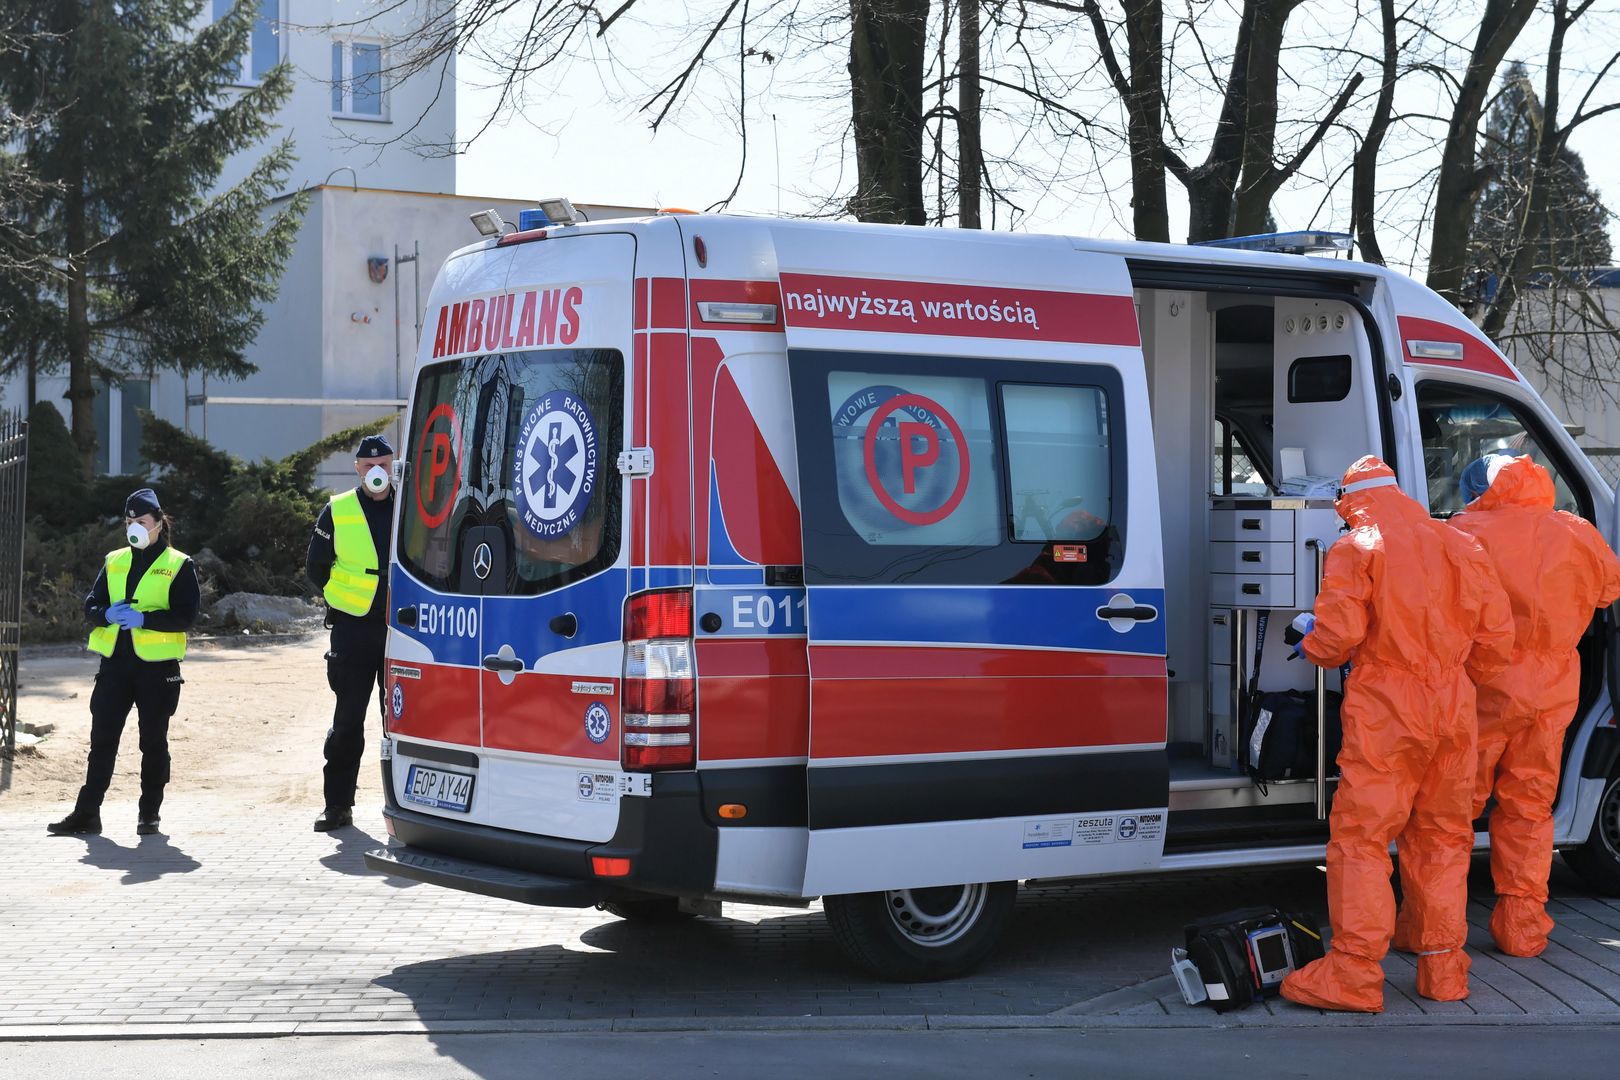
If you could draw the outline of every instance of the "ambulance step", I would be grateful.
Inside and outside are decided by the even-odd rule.
[[[363,858],[368,868],[382,873],[486,896],[536,905],[581,908],[594,906],[601,897],[600,888],[593,882],[568,879],[470,861],[437,854],[415,851],[405,847],[388,847],[367,851]]]

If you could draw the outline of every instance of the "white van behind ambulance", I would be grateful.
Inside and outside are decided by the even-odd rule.
[[[1379,266],[1277,253],[909,228],[675,215],[594,224],[534,223],[455,253],[435,281],[420,349],[400,477],[383,759],[389,844],[366,861],[390,874],[533,904],[603,907],[630,919],[717,911],[717,902],[823,903],[840,944],[860,963],[893,979],[939,978],[968,970],[989,953],[1022,881],[1320,860],[1334,785],[1331,756],[1307,778],[1257,785],[1242,768],[1241,719],[1249,688],[1337,691],[1341,677],[1287,663],[1278,627],[1313,602],[1323,552],[1338,534],[1332,482],[1353,458],[1374,451],[1394,465],[1404,489],[1442,517],[1460,509],[1459,474],[1481,452],[1506,444],[1530,451],[1557,479],[1560,505],[1613,531],[1613,495],[1533,390],[1462,316],[1423,286]],[[1583,686],[1556,811],[1557,843],[1593,884],[1620,894],[1620,745],[1605,676],[1616,656],[1613,622],[1597,620],[1582,645]]]

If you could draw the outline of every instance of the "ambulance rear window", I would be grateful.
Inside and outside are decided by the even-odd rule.
[[[409,468],[397,544],[397,561],[424,584],[439,591],[489,595],[529,595],[591,575],[616,560],[621,542],[620,479],[615,462],[622,445],[623,357],[615,350],[563,349],[502,353],[445,362],[425,368],[419,377],[406,454]]]

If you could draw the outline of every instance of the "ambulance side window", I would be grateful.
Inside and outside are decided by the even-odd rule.
[[[1122,563],[1126,500],[1121,378],[1110,366],[971,358],[790,350],[806,582],[813,584],[1096,585],[1110,581]]]
[[[1054,541],[1070,543],[1095,540],[1107,529],[1111,516],[1111,476],[1108,413],[1106,396],[1096,387],[1068,386],[1003,385],[1001,389],[1012,496],[1013,540],[1018,541]]]
[[[1427,380],[1417,386],[1417,405],[1431,515],[1445,518],[1464,509],[1460,478],[1468,465],[1485,454],[1498,450],[1527,454],[1549,471],[1555,482],[1555,508],[1591,518],[1590,506],[1585,508],[1566,478],[1569,466],[1550,450],[1547,441],[1527,412],[1507,398],[1480,389]]]

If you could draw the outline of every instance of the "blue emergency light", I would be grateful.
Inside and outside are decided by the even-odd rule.
[[[1350,252],[1353,240],[1352,234],[1313,230],[1270,233],[1203,241],[1193,245],[1241,250],[1296,254],[1312,254],[1326,252]]]
[[[526,231],[543,228],[551,224],[551,220],[543,210],[539,208],[521,209],[518,218],[518,231]]]

